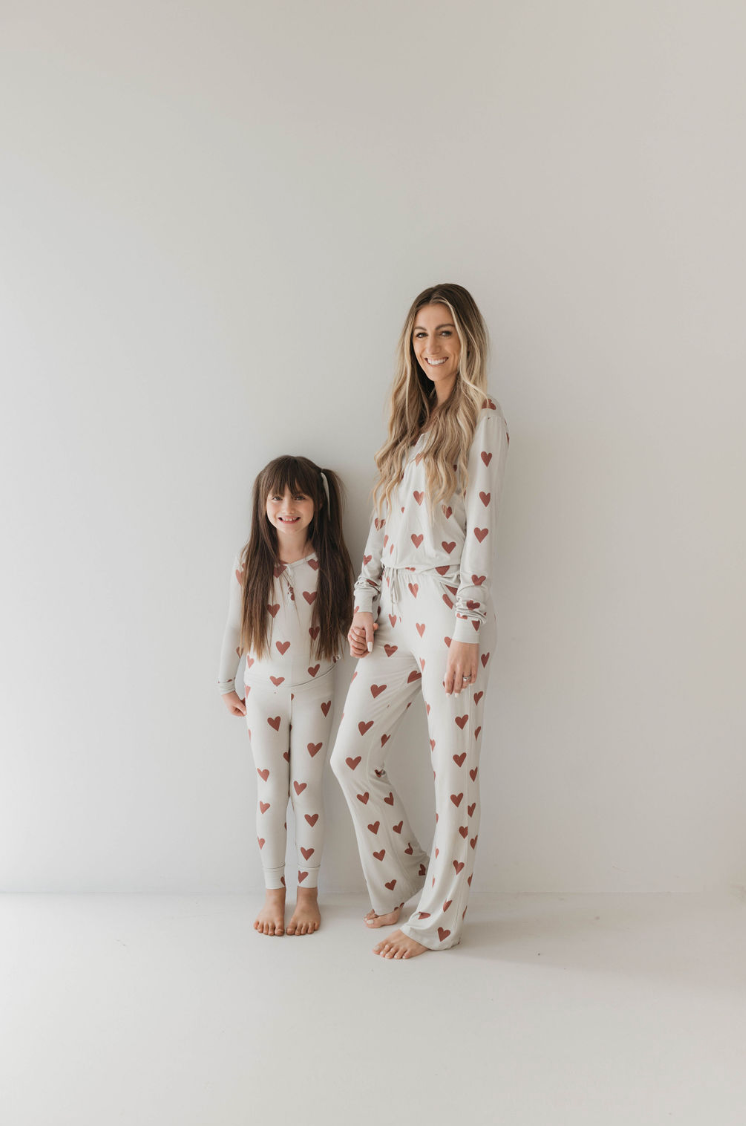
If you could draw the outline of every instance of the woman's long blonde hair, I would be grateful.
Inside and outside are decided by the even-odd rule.
[[[462,286],[452,283],[444,283],[425,289],[414,301],[407,316],[398,344],[396,373],[391,391],[388,438],[375,457],[379,478],[373,493],[377,513],[388,509],[394,492],[402,478],[407,452],[414,445],[437,403],[435,385],[421,369],[413,348],[413,329],[418,312],[426,305],[441,303],[449,307],[461,346],[459,369],[454,387],[446,402],[435,412],[428,439],[422,452],[425,461],[427,498],[430,506],[447,501],[459,488],[464,492],[468,481],[468,456],[478,416],[487,396],[486,363],[488,347],[488,334],[483,318],[471,294]]]

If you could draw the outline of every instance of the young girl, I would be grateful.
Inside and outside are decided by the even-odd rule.
[[[456,945],[460,939],[471,884],[479,824],[479,762],[485,694],[495,647],[495,617],[490,592],[491,559],[508,445],[507,425],[499,405],[488,393],[486,378],[487,332],[473,297],[462,286],[447,284],[426,289],[412,303],[400,338],[398,371],[391,396],[388,440],[378,454],[378,502],[355,591],[355,613],[349,636],[352,656],[361,657],[349,691],[331,763],[349,804],[373,909],[365,919],[371,929],[396,923],[405,900],[421,892],[417,910],[394,934],[373,949],[386,958],[407,958]],[[420,847],[400,798],[385,769],[394,734],[407,708],[420,690],[425,700],[436,798],[436,827],[430,856]]]
[[[320,927],[317,887],[324,835],[322,777],[332,719],[333,665],[339,657],[339,642],[351,621],[353,572],[341,527],[341,484],[337,476],[302,457],[283,456],[266,465],[254,483],[251,537],[232,567],[228,615],[220,657],[219,688],[230,714],[246,716],[257,775],[257,836],[265,876],[266,900],[254,924],[257,932],[272,936],[284,934],[286,821],[288,793],[295,813],[298,865],[297,903],[286,933],[311,934]],[[244,699],[235,691],[235,676],[242,654],[246,654]]]

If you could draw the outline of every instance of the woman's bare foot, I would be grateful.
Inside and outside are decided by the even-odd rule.
[[[285,888],[279,889],[266,889],[265,902],[254,924],[254,929],[259,933],[272,936],[282,936],[284,931]]]
[[[428,948],[403,934],[401,930],[397,930],[387,939],[383,940],[373,948],[373,952],[384,958],[403,959],[411,958],[426,952]]]
[[[321,921],[317,898],[318,892],[317,888],[304,888],[298,887],[296,906],[287,928],[287,935],[301,935],[310,934],[319,929]]]
[[[378,915],[372,909],[364,918],[367,927],[371,929],[397,924],[401,908],[397,907],[391,912],[386,914]]]

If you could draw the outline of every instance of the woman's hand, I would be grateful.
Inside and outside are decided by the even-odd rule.
[[[478,669],[478,655],[479,647],[478,643],[469,643],[452,641],[449,648],[444,684],[447,695],[454,694],[459,694],[462,689],[466,689],[475,683]]]
[[[238,716],[246,716],[246,710],[245,702],[241,699],[235,691],[223,694],[222,698],[231,715]]]
[[[359,658],[367,656],[370,651],[372,651],[374,634],[378,627],[374,622],[372,613],[366,612],[358,612],[354,614],[351,626],[347,636],[350,647],[350,652],[353,657]]]

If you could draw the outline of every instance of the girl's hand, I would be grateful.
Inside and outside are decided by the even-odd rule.
[[[238,716],[246,716],[246,711],[245,702],[241,699],[235,691],[233,691],[222,695],[222,698],[231,715]]]
[[[367,656],[370,651],[372,651],[374,634],[378,627],[374,622],[372,613],[366,612],[358,612],[354,614],[351,626],[347,636],[350,647],[350,652],[353,657],[359,658]]]
[[[458,695],[462,689],[466,689],[475,683],[478,669],[478,655],[479,647],[478,643],[469,643],[452,641],[449,650],[444,683],[446,694],[450,695],[454,693]]]

